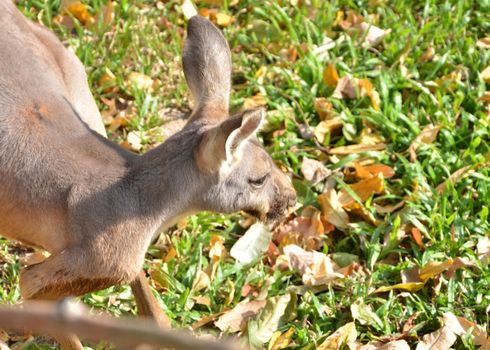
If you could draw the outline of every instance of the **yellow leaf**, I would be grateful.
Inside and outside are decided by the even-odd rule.
[[[177,250],[173,247],[171,247],[171,248],[167,253],[164,259],[162,260],[166,263],[167,263],[176,257],[178,257],[178,253]]]
[[[427,264],[419,270],[419,276],[422,281],[426,282],[427,280],[436,276],[447,270],[453,263],[453,259],[449,259],[443,262],[431,262]]]
[[[480,73],[480,77],[487,83],[490,83],[490,66],[488,66]]]
[[[216,16],[216,24],[219,26],[224,27],[230,25],[233,21],[233,17],[228,15],[224,13],[217,13]]]
[[[116,77],[112,71],[109,68],[105,67],[103,75],[99,78],[98,82],[100,86],[104,87],[104,92],[106,92],[111,91],[116,81]]]
[[[323,194],[318,195],[318,201],[320,205],[323,215],[326,219],[326,220],[342,230],[348,227],[349,219],[348,215],[342,207],[339,201],[338,195],[335,189],[331,188],[326,190]]]
[[[379,94],[374,88],[372,84],[369,80],[365,79],[359,79],[358,81],[358,85],[360,88],[360,92],[361,96],[367,95],[370,99],[372,105],[374,109],[379,110],[380,100]]]
[[[85,25],[86,24],[90,22],[93,22],[93,18],[90,14],[86,5],[79,1],[76,1],[66,6],[65,12],[69,13],[79,20],[81,24]]]
[[[362,202],[366,201],[371,195],[376,194],[380,194],[384,192],[384,183],[383,176],[380,172],[377,175],[360,181],[354,184],[348,186],[355,192]],[[344,188],[339,193],[339,203],[344,207],[356,202]]]
[[[410,292],[416,292],[423,288],[425,284],[424,282],[409,282],[407,283],[401,283],[390,286],[387,286],[381,287],[375,290],[374,293],[381,293],[393,290],[404,290]]]
[[[332,64],[328,64],[323,73],[323,80],[326,85],[331,88],[335,88],[336,87],[339,80],[339,77],[336,69],[334,65]]]
[[[340,349],[343,344],[347,344],[354,343],[357,337],[357,333],[354,322],[350,322],[340,328],[332,334],[326,338],[324,342],[316,349],[319,350],[336,350]]]
[[[290,343],[291,341],[292,336],[294,335],[295,329],[294,327],[290,327],[286,332],[282,333],[279,331],[275,332],[272,337],[270,341],[269,340],[268,350],[278,350],[286,348]]]
[[[382,143],[380,144],[370,145],[358,144],[346,146],[342,146],[328,150],[330,154],[342,155],[346,155],[364,152],[371,151],[380,151],[385,149],[386,148],[386,144]]]

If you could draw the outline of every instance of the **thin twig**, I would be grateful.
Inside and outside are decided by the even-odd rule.
[[[49,334],[72,333],[88,339],[97,341],[104,340],[112,342],[117,348],[126,349],[132,349],[142,344],[179,350],[199,349],[204,350],[236,350],[239,346],[224,341],[218,342],[196,338],[189,334],[181,331],[163,330],[150,321],[139,319],[118,319],[106,316],[86,316],[85,307],[69,301],[64,301],[60,303],[46,302],[27,302],[20,306],[0,305],[0,328],[21,331],[30,330],[37,333]]]

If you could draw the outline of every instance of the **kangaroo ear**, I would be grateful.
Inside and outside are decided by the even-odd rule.
[[[205,131],[201,141],[195,153],[195,158],[199,168],[205,172],[210,173],[219,171],[223,165],[232,165],[240,156],[241,148],[249,138],[255,135],[265,114],[263,108],[247,111],[240,115],[226,120],[214,127]]]
[[[187,37],[185,41],[183,53],[183,65],[185,77],[192,94],[195,102],[194,113],[189,122],[199,119],[215,122],[219,121],[228,117],[229,100],[231,81],[231,54],[227,42],[218,28],[217,28],[208,20],[199,16],[194,16],[189,20],[187,30]]]

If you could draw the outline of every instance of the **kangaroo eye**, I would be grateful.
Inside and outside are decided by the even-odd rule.
[[[255,179],[250,178],[248,181],[251,186],[255,188],[260,188],[264,185],[266,181],[269,176],[269,174],[267,174],[262,177]]]

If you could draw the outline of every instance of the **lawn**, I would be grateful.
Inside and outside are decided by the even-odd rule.
[[[240,213],[229,215],[203,213],[188,218],[162,235],[148,251],[145,268],[161,303],[176,328],[192,328],[196,333],[216,336],[239,335],[242,342],[259,348],[278,349],[362,349],[380,349],[385,342],[393,345],[388,349],[477,349],[484,344],[490,349],[490,339],[485,339],[490,325],[490,67],[490,1],[428,1],[210,0],[196,1],[197,9],[221,28],[231,47],[233,63],[231,111],[265,105],[268,119],[259,138],[278,165],[291,176],[299,198],[299,206],[272,231],[272,242],[264,253],[244,264],[230,255],[231,246],[246,232],[252,221]],[[88,0],[78,4],[46,0],[18,0],[18,7],[31,19],[50,27],[86,66],[91,89],[103,115],[110,139],[141,154],[163,141],[182,124],[181,119],[190,113],[191,103],[181,66],[181,50],[185,36],[186,18],[179,1],[122,0],[109,4],[104,0]],[[16,244],[2,240],[1,298],[5,304],[19,302],[18,272],[27,252]],[[136,313],[129,286],[119,286],[82,297],[93,313],[108,312],[120,316]],[[41,338],[10,340],[31,349],[51,349],[53,344]],[[251,317],[245,320],[235,307],[239,304]],[[466,325],[455,335],[455,322]],[[107,348],[107,344],[91,344],[94,349]],[[436,343],[428,338],[431,333],[440,340]]]

